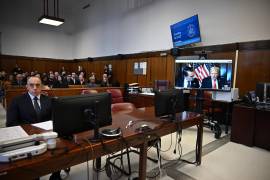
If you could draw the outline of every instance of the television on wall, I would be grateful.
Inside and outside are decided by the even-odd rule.
[[[175,59],[175,89],[199,89],[221,91],[230,91],[232,86],[232,60],[217,60],[211,59],[205,60],[181,60]]]
[[[194,43],[201,42],[200,30],[199,23],[198,15],[195,15],[182,21],[176,23],[170,26],[172,39],[173,43],[173,47],[180,47],[186,45],[192,44]]]

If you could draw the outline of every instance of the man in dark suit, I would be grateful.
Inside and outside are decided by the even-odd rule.
[[[6,125],[7,127],[25,124],[29,124],[41,122],[49,120],[51,120],[51,114],[52,116],[51,109],[51,98],[42,94],[41,93],[41,81],[39,77],[38,77],[33,76],[28,79],[26,87],[27,87],[28,92],[24,94],[14,98],[11,103],[7,110],[7,118]],[[56,171],[58,172],[55,172],[51,175],[50,180],[56,180],[61,179],[60,175],[60,171]]]
[[[199,88],[199,82],[197,78],[196,79],[195,74],[192,67],[188,66],[185,66],[183,69],[183,78],[180,79],[179,85],[180,87],[189,88]]]
[[[16,80],[13,82],[12,83],[13,86],[25,86],[25,81],[24,83],[22,74],[17,74],[16,76]]]
[[[13,126],[17,125],[35,123],[50,120],[51,118],[51,98],[41,94],[41,82],[40,78],[36,77],[30,77],[27,82],[27,85],[26,85],[28,92],[24,94],[14,98],[9,107],[7,111],[7,119],[6,126]]]
[[[213,66],[212,68],[211,66],[210,72],[210,76],[206,78],[203,79],[202,82],[201,88],[218,89],[222,89],[223,85],[224,85],[224,81],[219,77],[220,73],[220,71],[219,67]]]

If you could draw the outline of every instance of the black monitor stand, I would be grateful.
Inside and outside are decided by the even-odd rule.
[[[172,105],[171,114],[169,116],[170,120],[172,121],[176,120],[176,100],[177,102],[176,96],[177,95],[173,94],[170,99],[170,101]]]
[[[84,110],[84,113],[86,117],[88,117],[87,123],[88,123],[93,127],[94,133],[94,137],[93,137],[89,139],[91,142],[95,142],[99,141],[100,138],[99,133],[99,124],[96,113],[96,107],[95,109],[96,105],[94,108],[88,108]]]
[[[204,90],[200,89],[198,89],[197,92],[197,94],[195,98],[196,102],[196,110],[194,110],[198,113],[202,114],[203,112],[203,108],[204,94]]]

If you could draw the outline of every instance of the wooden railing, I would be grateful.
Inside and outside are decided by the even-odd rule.
[[[89,89],[97,90],[99,92],[106,92],[107,89],[121,89],[123,92],[124,88],[122,87],[100,87],[90,88],[75,87],[71,88],[57,88],[45,90],[43,90],[41,91],[49,96],[54,97],[65,96],[80,95],[82,91],[82,90]],[[13,98],[26,92],[27,90],[24,88],[17,88],[15,89],[11,88],[6,90],[5,96],[3,100],[3,104],[5,108],[7,108],[11,102]]]

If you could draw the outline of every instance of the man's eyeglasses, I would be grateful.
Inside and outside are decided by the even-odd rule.
[[[32,89],[33,88],[36,86],[37,88],[41,87],[41,84],[37,84],[31,83],[27,85],[29,85]]]

